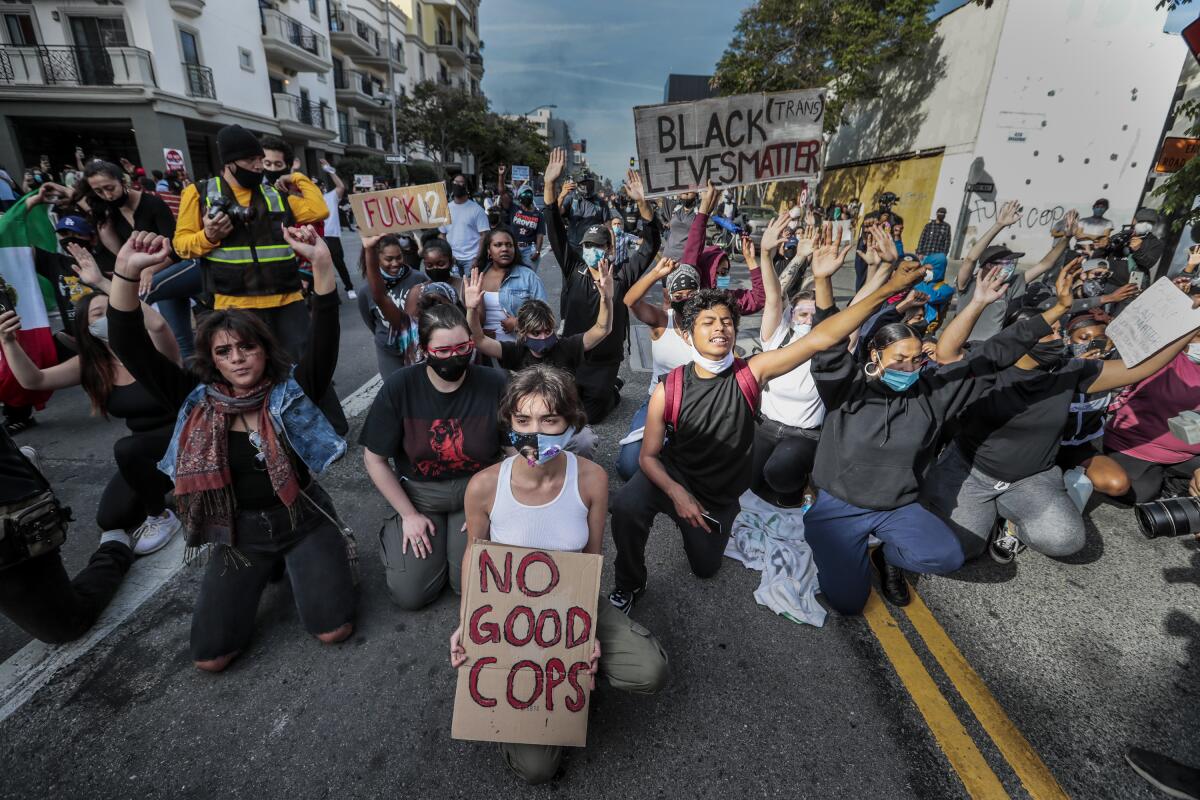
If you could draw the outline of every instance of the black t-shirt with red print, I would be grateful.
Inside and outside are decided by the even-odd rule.
[[[452,393],[441,393],[431,383],[424,363],[398,370],[386,379],[371,407],[360,435],[360,443],[375,454],[392,458],[398,476],[416,481],[437,481],[469,476],[501,460],[502,433],[498,421],[499,404],[507,384],[507,372],[489,367],[470,365],[462,385]]]

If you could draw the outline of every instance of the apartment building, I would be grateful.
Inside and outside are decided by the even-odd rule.
[[[522,115],[513,114],[505,115],[508,119],[524,119],[534,125],[540,136],[544,139],[551,150],[558,148],[570,149],[571,143],[569,125],[567,121],[554,115],[552,109],[556,106],[548,105],[542,105]]]
[[[258,133],[280,135],[293,144],[309,171],[316,171],[318,159],[349,155],[381,155],[392,150],[391,93],[402,94],[423,77],[478,93],[482,69],[476,0],[44,0],[8,0],[0,5],[0,166],[16,172],[47,154],[56,170],[73,161],[74,148],[110,159],[126,157],[151,169],[164,167],[164,148],[181,150],[191,174],[202,177],[219,169],[214,136],[221,126],[238,123]]]

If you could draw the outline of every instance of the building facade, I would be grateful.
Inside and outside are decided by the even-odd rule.
[[[236,123],[261,134],[277,134],[292,143],[308,171],[316,172],[319,157],[334,160],[341,155],[381,155],[392,150],[391,93],[401,95],[425,77],[478,93],[483,70],[477,0],[133,0],[104,4],[93,0],[34,0],[0,5],[0,163],[14,174],[48,154],[56,171],[73,162],[75,148],[108,159],[127,158],[150,169],[164,168],[164,148],[179,149],[192,176],[203,177],[219,170],[214,134],[224,125]]]
[[[551,106],[541,106],[526,114],[522,115],[511,114],[505,116],[510,119],[524,119],[534,125],[540,136],[544,139],[551,150],[558,148],[569,149],[571,145],[570,127],[567,121],[554,115]]]
[[[869,209],[884,190],[901,197],[895,211],[905,218],[905,246],[913,249],[932,210],[944,205],[955,232],[953,250],[963,253],[993,222],[1000,203],[1019,198],[1025,209],[1021,222],[1006,231],[1000,243],[1038,259],[1050,245],[1049,228],[1073,208],[1088,216],[1094,200],[1104,197],[1110,201],[1109,217],[1119,226],[1130,222],[1142,196],[1187,50],[1179,36],[1162,32],[1166,12],[1136,4],[1074,0],[1050,3],[1039,0],[995,0],[990,10],[970,3],[942,17],[928,49],[884,79],[879,99],[855,111],[829,142],[821,189],[822,203],[844,202],[856,197]]]

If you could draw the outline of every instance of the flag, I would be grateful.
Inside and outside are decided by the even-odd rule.
[[[0,216],[0,276],[16,293],[16,308],[22,323],[18,336],[19,343],[35,365],[43,369],[57,363],[57,355],[44,298],[35,269],[33,247],[57,253],[57,239],[44,204],[38,204],[27,210],[24,197]],[[0,402],[9,405],[43,407],[52,392],[44,391],[28,391],[22,388],[0,354]]]

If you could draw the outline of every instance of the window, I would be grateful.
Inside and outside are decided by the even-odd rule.
[[[420,2],[416,3],[417,21],[417,33],[419,36],[422,35],[423,24],[423,20],[422,9]]]
[[[250,50],[240,47],[238,48],[239,58],[239,63],[242,69],[250,72],[254,72],[254,67],[253,56]]]
[[[425,54],[421,53],[419,56],[419,73],[421,82],[427,79],[426,69]]]
[[[4,21],[9,43],[24,46],[34,45],[38,43],[32,17],[28,14],[14,13],[4,14]]]
[[[198,49],[198,44],[194,32],[180,29],[180,37],[183,60],[184,64],[198,65],[202,63],[199,56]]]
[[[75,47],[111,47],[128,46],[129,42],[122,17],[97,17],[71,16],[70,21],[70,27]]]
[[[327,74],[324,72],[317,72],[317,78],[318,82],[327,83]]]
[[[318,0],[308,0],[309,12],[313,19],[320,20],[320,13],[318,4]]]

